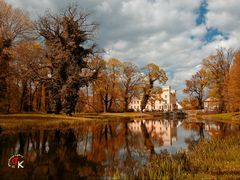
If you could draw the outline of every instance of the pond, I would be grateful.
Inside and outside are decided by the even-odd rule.
[[[175,153],[180,150],[187,150],[190,145],[197,142],[202,139],[214,136],[224,136],[228,133],[234,131],[239,131],[240,126],[222,123],[204,122],[191,122],[187,120],[159,119],[143,120],[145,119],[131,119],[133,120],[112,121],[101,123],[92,122],[84,123],[73,127],[69,126],[44,129],[45,128],[38,128],[26,130],[5,130],[0,133],[0,169],[1,179],[76,179],[82,177],[98,177],[103,178],[111,177],[116,171],[126,173],[133,173],[147,163],[151,155],[160,153],[167,150],[170,153]],[[19,168],[12,168],[8,167],[10,157],[15,154],[22,154],[24,162]]]

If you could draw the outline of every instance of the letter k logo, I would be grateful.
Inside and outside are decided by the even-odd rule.
[[[18,162],[18,168],[24,168],[23,163],[25,161],[20,161],[22,162]]]

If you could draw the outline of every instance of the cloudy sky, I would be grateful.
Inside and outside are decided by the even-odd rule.
[[[208,56],[220,47],[238,49],[240,42],[240,21],[239,0],[145,0],[51,0],[4,0],[15,7],[19,7],[27,10],[32,17],[36,18],[48,9],[55,11],[65,7],[70,4],[78,3],[82,11],[92,12],[91,19],[100,24],[97,36],[97,40],[100,47],[106,50],[105,58],[114,57],[124,61],[130,61],[140,66],[152,62],[160,66],[167,72],[169,79],[167,83],[177,90],[178,99],[183,98],[182,91],[184,87],[184,80],[189,79],[199,68],[202,59]]]

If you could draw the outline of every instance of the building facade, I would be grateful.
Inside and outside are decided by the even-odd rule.
[[[170,88],[172,87],[168,86],[164,86],[162,89],[162,93],[160,94],[159,95],[160,98],[155,99],[152,101],[149,100],[144,110],[145,111],[172,111],[177,109],[176,100],[176,91]],[[131,109],[133,109],[135,111],[141,111],[141,98],[134,97],[129,104],[128,108]]]
[[[204,110],[207,111],[215,111],[219,109],[219,100],[218,99],[213,97],[211,97],[207,98],[204,102]]]

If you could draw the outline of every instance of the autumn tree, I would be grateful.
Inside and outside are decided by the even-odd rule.
[[[132,63],[128,62],[124,62],[122,63],[121,74],[121,81],[123,90],[124,108],[125,111],[128,111],[128,106],[133,96],[137,96],[140,92],[139,91],[140,85],[142,84],[142,80],[143,80],[140,72],[137,66]]]
[[[229,91],[228,99],[229,97],[228,108],[231,111],[239,111],[240,109],[240,85],[239,81],[240,77],[240,52],[239,49],[235,56],[233,63],[230,69],[229,78],[228,93]]]
[[[27,16],[25,12],[20,9],[16,8],[14,8],[10,5],[9,5],[2,0],[0,0],[0,111],[7,111],[6,106],[9,110],[9,102],[7,102],[7,93],[9,93],[9,89],[8,87],[10,82],[8,78],[12,75],[12,71],[10,65],[11,61],[14,59],[15,53],[15,47],[23,40],[32,37],[32,23],[28,16]]]
[[[121,82],[120,78],[121,74],[121,63],[118,59],[114,58],[112,58],[107,61],[106,60],[105,68],[100,72],[98,80],[94,83],[94,88],[96,92],[100,97],[103,107],[103,111],[106,112],[112,111],[115,105],[115,107],[119,107],[120,106],[121,98]]]
[[[209,95],[218,99],[219,99],[219,112],[222,112],[226,110],[226,103],[228,92],[227,93],[228,79],[228,75],[231,63],[234,56],[234,52],[230,49],[228,50],[222,49],[218,49],[216,53],[210,56],[203,60],[202,64],[204,69],[205,69],[209,76],[208,75],[209,89]]]
[[[45,51],[41,48],[40,44],[34,41],[24,41],[19,43],[15,50],[16,54],[12,64],[11,65],[14,75],[11,82],[12,86],[17,86],[21,94],[16,98],[13,99],[11,104],[14,104],[14,101],[18,101],[19,105],[18,107],[18,111],[40,111],[41,104],[39,99],[42,94],[42,90],[39,90],[42,88],[43,78],[46,78],[47,74],[47,71],[44,71],[45,61],[43,56]],[[35,100],[35,105],[33,104]]]
[[[101,67],[96,62],[95,67],[92,66],[92,62],[97,51],[96,45],[94,41],[94,33],[97,25],[88,21],[88,14],[84,13],[80,13],[76,7],[71,6],[67,8],[62,12],[58,14],[54,14],[48,13],[44,16],[40,18],[36,24],[36,30],[45,40],[45,45],[47,50],[46,57],[50,60],[49,67],[49,80],[47,84],[48,93],[50,98],[49,109],[53,109],[57,114],[63,109],[69,115],[74,112],[78,97],[78,92],[80,88],[85,86],[92,81],[96,79],[99,71]]]
[[[206,72],[204,69],[200,69],[196,74],[192,75],[191,79],[185,81],[186,87],[183,91],[185,93],[189,95],[190,95],[191,98],[195,98],[196,99],[198,103],[198,107],[199,109],[203,109],[204,107],[203,103],[203,99],[205,95],[205,91],[206,87],[208,84]]]
[[[145,108],[149,99],[151,96],[152,91],[154,87],[154,82],[158,81],[160,85],[161,84],[164,84],[168,79],[166,74],[165,71],[155,64],[151,63],[149,64],[148,64],[143,68],[144,80],[143,95],[141,103],[141,110],[142,112]]]

